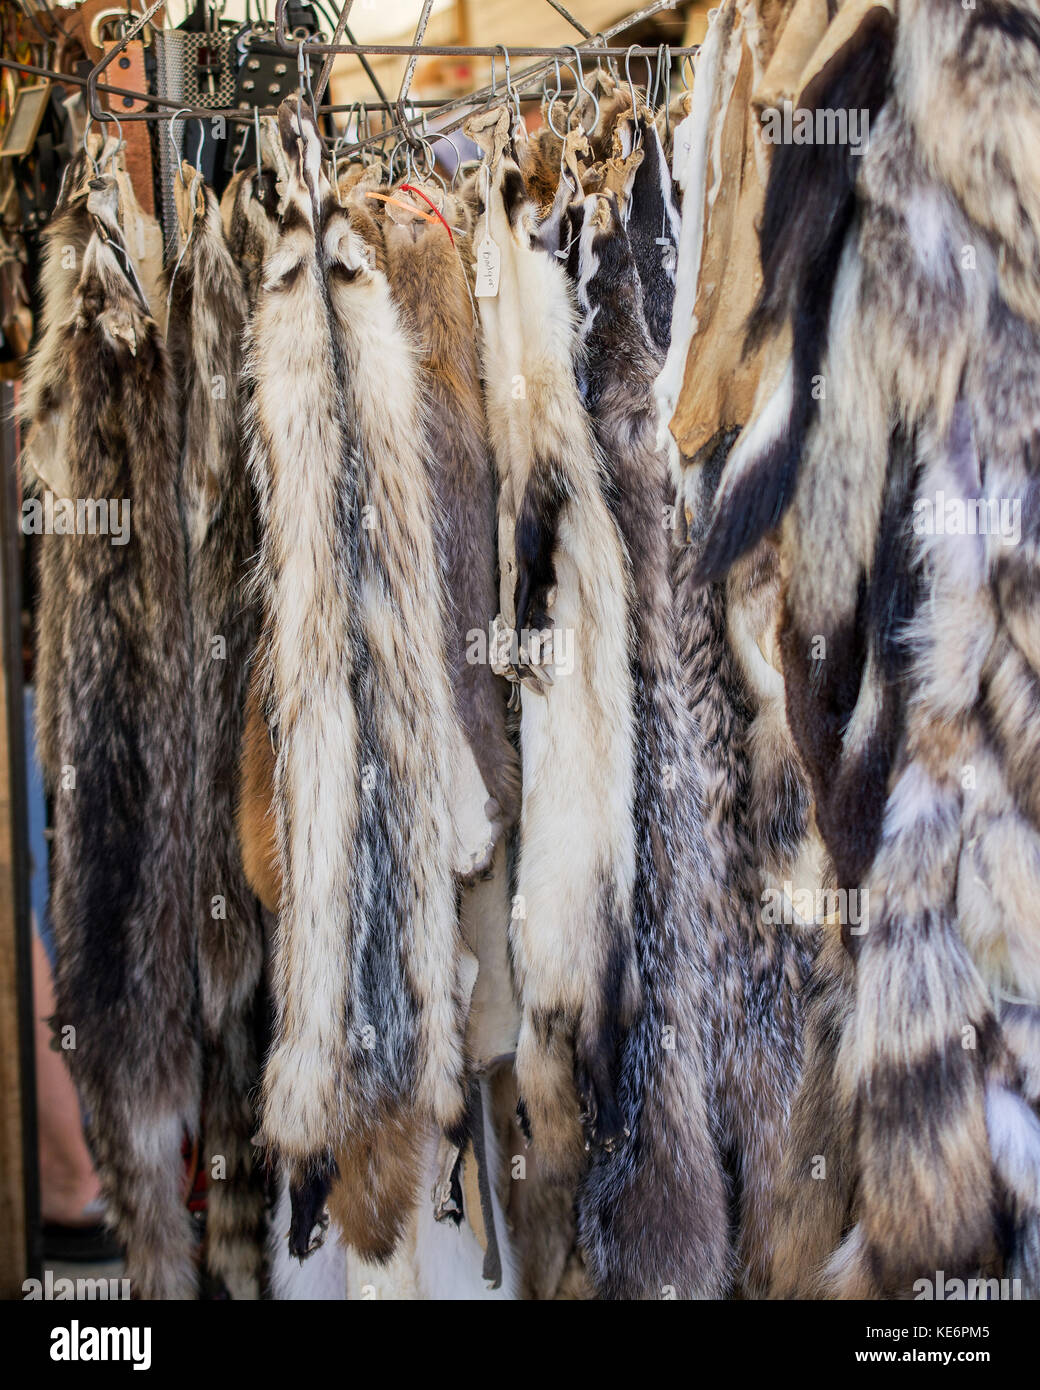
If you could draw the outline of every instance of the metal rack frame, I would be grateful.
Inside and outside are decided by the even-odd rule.
[[[376,143],[395,137],[414,142],[416,127],[466,108],[462,116],[436,132],[444,135],[461,126],[467,116],[495,104],[510,93],[526,90],[544,80],[557,64],[630,58],[691,57],[697,47],[618,45],[610,42],[637,24],[676,7],[676,0],[657,0],[598,34],[592,34],[557,0],[545,1],[574,27],[581,42],[564,46],[508,46],[428,45],[424,40],[434,0],[423,0],[412,44],[359,44],[353,41],[348,24],[353,0],[343,0],[331,43],[303,38],[286,31],[287,0],[276,0],[273,41],[285,54],[296,58],[309,83],[309,60],[323,58],[321,72],[312,91],[315,112],[333,115],[364,109],[392,113],[397,120],[359,144]],[[93,121],[122,123],[171,119],[223,119],[234,122],[252,122],[255,108],[185,107],[176,100],[103,82],[101,78],[154,16],[165,0],[154,0],[84,78],[0,57],[0,66],[85,89],[88,114]],[[410,99],[409,92],[418,58],[430,56],[503,59],[506,72],[504,90],[495,79],[477,91],[443,100],[429,101]],[[378,93],[377,100],[342,104],[323,103],[336,56],[357,56]],[[397,99],[388,100],[366,59],[376,56],[409,58]],[[103,107],[100,95],[127,98],[157,109],[119,113]],[[514,75],[509,68],[512,58],[541,60]],[[59,14],[44,0],[44,7],[61,29]],[[276,107],[258,107],[259,115],[275,115]],[[422,114],[409,116],[408,106]]]

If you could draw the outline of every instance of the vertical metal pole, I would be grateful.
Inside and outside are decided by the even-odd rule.
[[[6,792],[9,840],[0,850],[8,859],[9,902],[2,904],[2,949],[13,986],[3,1001],[5,1046],[16,1040],[18,1061],[18,1109],[20,1113],[21,1213],[12,1212],[15,1227],[21,1227],[25,1247],[22,1277],[40,1277],[40,1210],[33,1010],[29,868],[28,803],[23,672],[21,553],[21,499],[16,457],[13,384],[0,383],[0,615],[6,725]],[[4,1137],[10,1148],[4,1159],[12,1163],[18,1156],[13,1133]],[[17,1278],[17,1270],[3,1271],[5,1285]],[[8,1200],[16,1204],[19,1195],[13,1191]],[[18,1239],[14,1229],[6,1237]]]

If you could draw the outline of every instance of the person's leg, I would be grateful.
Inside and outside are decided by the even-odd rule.
[[[67,1226],[94,1226],[100,1219],[100,1186],[84,1136],[79,1100],[63,1054],[50,1048],[52,1036],[48,1021],[55,1007],[50,961],[38,934],[34,929],[32,947],[39,1166],[42,1221]]]

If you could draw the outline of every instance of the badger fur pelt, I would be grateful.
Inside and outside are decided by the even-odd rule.
[[[58,948],[55,1025],[79,1087],[110,1220],[126,1249],[127,1275],[141,1298],[193,1298],[195,1238],[183,1194],[182,1142],[198,1123],[200,1062],[195,1023],[195,929],[191,901],[191,659],[186,566],[178,499],[179,437],[172,372],[163,342],[149,314],[116,223],[116,183],[107,177],[93,184],[86,203],[89,229],[71,309],[35,366],[60,369],[63,390],[60,431],[66,466],[63,494],[69,498],[126,500],[131,508],[130,534],[125,546],[97,533],[61,536],[61,570],[44,569],[42,595],[48,693],[46,771],[54,797],[51,910]],[[75,246],[84,228],[78,199],[67,211]],[[41,403],[45,409],[52,383],[44,382]],[[63,236],[64,213],[51,234]]]
[[[623,212],[633,258],[638,272],[643,313],[653,344],[662,357],[667,353],[671,335],[671,322],[675,293],[678,247],[680,236],[680,217],[674,194],[672,180],[657,127],[650,113],[642,110],[635,118],[628,116],[618,121],[615,130],[615,142],[623,159],[630,156],[634,147],[641,156],[634,170]]]
[[[262,927],[256,902],[245,880],[234,825],[238,765],[249,664],[255,639],[253,609],[245,593],[246,567],[253,554],[252,504],[239,430],[240,349],[246,314],[245,288],[226,245],[215,196],[201,185],[188,214],[187,242],[171,282],[168,341],[182,403],[181,503],[186,537],[193,651],[194,767],[194,850],[192,914],[197,940],[200,1022],[203,1050],[202,1159],[207,1175],[206,1266],[233,1297],[258,1297],[265,1194],[250,1140],[256,1126],[250,1097],[259,1080],[257,996],[263,965]]]
[[[615,197],[588,195],[570,210],[570,270],[576,280],[585,400],[605,466],[604,488],[625,543],[632,584],[634,724],[639,731],[635,762],[633,922],[643,1005],[621,1047],[619,1094],[624,1136],[612,1150],[597,1149],[578,1191],[579,1237],[593,1277],[603,1295],[652,1299],[671,1289],[679,1297],[721,1297],[729,1278],[727,1195],[710,1110],[712,1066],[706,919],[701,885],[707,869],[697,773],[698,732],[682,698],[671,584],[667,464],[655,448],[656,416],[652,385],[659,365],[643,312],[640,279]]]
[[[490,430],[500,478],[499,526],[502,618],[519,647],[511,653],[512,674],[520,680],[523,805],[511,941],[522,1015],[516,1065],[524,1110],[546,1171],[574,1177],[584,1164],[583,1121],[590,1144],[611,1147],[623,1138],[624,1122],[618,1088],[624,1037],[639,1012],[640,991],[632,911],[636,853],[633,828],[634,740],[628,576],[619,530],[601,494],[601,465],[574,379],[575,311],[564,266],[532,243],[532,211],[518,167],[500,156],[489,169],[487,202],[480,219],[502,256],[498,294],[479,299],[483,331],[483,369]],[[501,111],[490,119],[504,129],[509,114]]]
[[[313,118],[291,97],[278,113],[288,172],[278,245],[266,262],[248,344],[250,464],[261,507],[260,583],[269,640],[261,689],[263,713],[277,746],[275,796],[282,892],[274,960],[275,1036],[263,1079],[262,1138],[284,1162],[293,1195],[292,1250],[304,1254],[338,1170],[340,1213],[349,1242],[376,1259],[389,1258],[411,1209],[421,1173],[416,1117],[461,1132],[465,1114],[457,952],[458,942],[447,758],[456,727],[445,663],[441,591],[431,526],[433,504],[418,421],[415,363],[382,275],[374,270],[345,210],[331,198]]]

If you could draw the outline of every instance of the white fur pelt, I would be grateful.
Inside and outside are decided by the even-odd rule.
[[[390,1256],[416,1196],[420,1172],[416,1136],[424,1123],[461,1133],[465,1117],[450,789],[449,751],[459,740],[446,670],[441,588],[432,532],[432,494],[424,459],[414,355],[400,326],[384,275],[374,270],[345,210],[331,198],[313,119],[292,97],[281,108],[278,122],[290,172],[281,214],[281,239],[265,265],[249,342],[251,466],[262,512],[261,586],[270,641],[261,685],[264,713],[277,745],[275,792],[282,891],[274,965],[275,1037],[264,1075],[262,1135],[289,1170],[294,1206],[291,1247],[302,1255],[338,1172],[337,1218],[352,1244],[378,1259]]]
[[[523,1016],[516,1061],[521,1094],[534,1142],[548,1170],[573,1177],[584,1163],[582,1119],[591,1143],[610,1146],[624,1133],[616,1091],[621,1043],[638,1010],[640,993],[632,922],[634,741],[628,581],[620,535],[601,493],[601,466],[575,382],[575,309],[564,267],[532,243],[532,209],[517,165],[503,157],[491,171],[488,205],[475,234],[478,248],[485,223],[502,256],[498,295],[479,298],[488,422],[500,477],[499,523],[502,615],[520,637],[513,672],[521,681],[522,817],[511,940]],[[553,645],[540,660],[532,634],[544,633]]]

